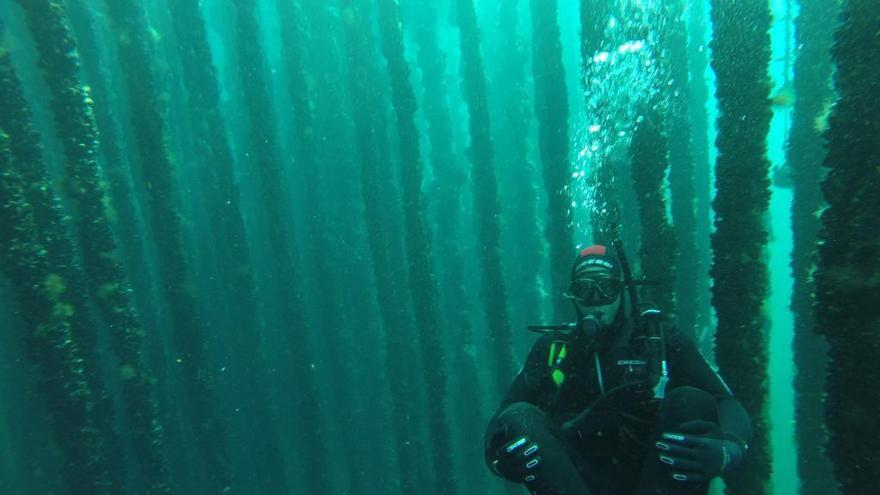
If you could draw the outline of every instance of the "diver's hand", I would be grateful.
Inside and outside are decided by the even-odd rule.
[[[541,461],[541,450],[539,445],[526,436],[519,436],[504,445],[496,453],[496,457],[493,461],[492,466],[496,473],[511,481],[524,482],[533,482],[537,475],[537,469]]]
[[[723,439],[719,428],[716,424],[700,420],[685,422],[678,426],[675,431],[662,433],[662,439],[655,444],[659,452],[659,458],[671,472],[673,479],[684,482],[705,482],[734,470],[742,462],[744,455],[744,448],[732,440]]]

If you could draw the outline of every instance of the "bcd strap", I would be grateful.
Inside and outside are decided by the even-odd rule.
[[[547,366],[554,368],[551,374],[551,376],[555,384],[559,387],[565,379],[565,374],[559,367],[559,366],[565,358],[567,354],[567,344],[562,341],[552,341],[548,355]],[[557,354],[557,348],[559,349]]]

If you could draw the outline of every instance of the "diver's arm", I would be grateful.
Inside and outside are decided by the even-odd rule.
[[[747,451],[752,439],[753,432],[750,417],[742,404],[734,396],[729,396],[722,399],[718,400],[717,404],[719,420],[719,426],[721,427],[724,437],[735,442],[745,451]]]

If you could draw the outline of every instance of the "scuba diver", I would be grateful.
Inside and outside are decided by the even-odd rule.
[[[600,244],[581,249],[572,266],[569,294],[577,315],[577,323],[529,328],[544,333],[532,347],[525,362],[488,426],[485,438],[486,462],[495,475],[526,486],[533,495],[686,495],[706,494],[711,479],[728,474],[743,462],[752,434],[751,419],[719,375],[711,368],[692,341],[669,325],[659,310],[639,307],[635,286],[645,282],[633,280],[623,251],[616,242],[616,255]]]

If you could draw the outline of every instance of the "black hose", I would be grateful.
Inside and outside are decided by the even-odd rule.
[[[612,243],[620,262],[624,280],[624,284],[627,288],[630,301],[630,318],[634,328],[638,329],[640,320],[638,297],[636,286],[633,282],[632,271],[627,257],[621,241],[619,237],[619,227],[615,227]]]

